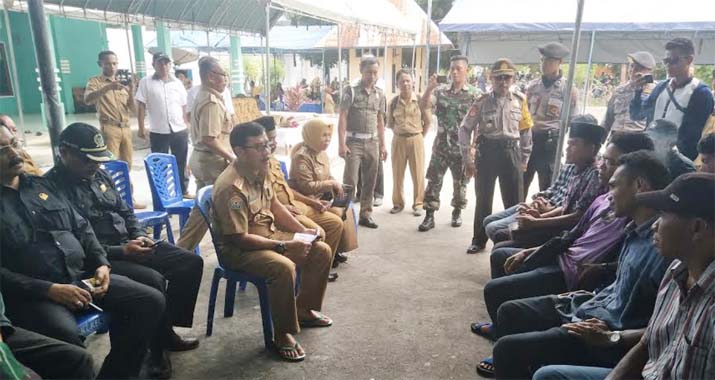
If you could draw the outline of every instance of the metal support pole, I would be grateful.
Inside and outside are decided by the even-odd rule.
[[[438,39],[437,52],[436,63],[435,74],[439,75],[440,66],[441,62],[441,30],[439,30],[439,25],[438,28]]]
[[[50,46],[51,42],[42,0],[28,0],[27,3],[38,68],[43,102],[51,143],[53,158],[56,164],[59,157],[59,136],[63,128],[64,120],[63,107],[60,100],[56,76],[55,71],[56,65],[52,47]]]
[[[412,51],[411,68],[413,73],[415,72],[416,50],[417,39],[416,34],[414,35],[413,36],[413,46]]]
[[[271,89],[270,91],[270,46],[269,40],[270,24],[270,1],[266,3],[265,10],[265,39],[266,43],[265,58],[265,68],[266,66],[265,75],[265,106],[267,115],[270,115],[271,112],[270,107],[271,103],[270,98]]]
[[[8,43],[8,49],[10,57],[10,64],[12,72],[12,80],[13,92],[15,96],[18,112],[18,119],[21,131],[24,135],[25,130],[24,119],[24,114],[22,100],[20,92],[19,79],[17,68],[11,29],[7,4],[4,3],[4,18]],[[22,138],[23,146],[26,146],[26,139]]]
[[[207,51],[207,55],[210,56],[211,56],[212,45],[211,44],[209,30],[206,30]]]
[[[432,0],[428,0],[426,26],[425,54],[424,65],[424,72],[423,79],[424,87],[426,88],[429,79],[430,55],[430,39],[431,27],[432,5]]]
[[[125,32],[127,44],[128,53],[130,62],[130,69],[132,73],[136,73],[135,68],[134,57],[132,51],[132,46],[131,42],[130,31],[128,22],[125,22]]]
[[[341,101],[342,101],[343,93],[343,87],[342,83],[343,79],[342,74],[342,60],[341,37],[341,25],[337,23],[337,37],[338,41],[337,45],[338,47],[338,73],[339,89],[339,93]]]
[[[384,43],[383,60],[384,64],[383,71],[383,79],[385,88],[383,89],[387,95],[388,89],[388,87],[390,87],[390,91],[392,87],[393,86],[388,86],[388,79],[390,79],[388,75],[388,55],[387,51],[388,47],[387,34],[387,29],[385,29],[384,31],[383,29]],[[392,83],[392,80],[390,80],[390,83]]]
[[[564,102],[561,113],[560,133],[556,153],[554,159],[554,171],[552,177],[552,182],[555,181],[560,169],[562,152],[568,124],[571,114],[571,91],[572,91],[578,53],[583,12],[585,0],[578,0],[577,14],[576,18],[575,27],[572,39],[571,54],[569,66],[569,71]]]
[[[591,34],[590,48],[589,51],[587,69],[585,82],[585,86],[583,99],[582,114],[585,114],[590,91],[590,87],[592,79],[591,76],[592,60],[595,40],[596,32],[594,29]]]

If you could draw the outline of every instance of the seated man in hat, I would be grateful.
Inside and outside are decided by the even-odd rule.
[[[598,124],[597,120],[592,115],[580,115],[572,119],[570,127],[569,138],[566,145],[566,162],[576,166],[575,173],[570,182],[562,206],[547,212],[541,213],[534,209],[526,209],[516,217],[518,227],[512,230],[512,242],[500,243],[500,246],[513,246],[527,248],[539,245],[563,231],[572,228],[591,204],[595,198],[606,191],[606,186],[599,181],[596,160],[597,155],[603,140],[604,130]]]
[[[320,312],[326,288],[331,260],[331,248],[317,238],[317,231],[305,228],[278,200],[268,179],[270,156],[270,143],[261,125],[253,122],[236,125],[230,135],[230,143],[237,158],[217,179],[213,189],[213,206],[212,215],[220,242],[219,256],[223,264],[230,269],[248,272],[265,278],[268,284],[269,298],[275,330],[275,348],[282,359],[293,362],[303,360],[306,353],[293,336],[300,331],[300,327],[326,327],[332,325],[332,320]],[[299,296],[295,297],[296,268],[300,269],[300,285]]]
[[[119,379],[134,378],[138,376],[149,339],[158,326],[165,307],[164,297],[159,291],[120,275],[110,273],[110,264],[88,221],[80,215],[57,189],[53,182],[43,177],[29,176],[24,173],[23,160],[15,147],[16,139],[6,128],[0,128],[0,253],[0,274],[8,315],[15,325],[78,346],[83,346],[76,319],[77,313],[101,308],[111,314],[110,331],[111,348],[99,373],[99,378]]]
[[[663,189],[670,181],[666,167],[650,152],[638,151],[620,157],[618,167],[609,181],[612,207],[616,216],[624,216],[633,220],[626,226],[624,243],[618,258],[618,267],[615,281],[595,294],[581,290],[573,292],[508,301],[500,306],[497,312],[497,341],[493,349],[493,363],[487,360],[479,364],[481,370],[495,370],[496,377],[502,379],[517,379],[530,378],[532,372],[541,365],[554,364],[568,364],[612,366],[626,353],[622,345],[602,345],[603,341],[593,341],[579,334],[585,329],[595,326],[606,332],[643,329],[651,316],[659,285],[671,260],[658,255],[654,246],[652,225],[658,217],[658,211],[632,201],[640,193]],[[630,339],[635,332],[629,331],[627,335],[614,334],[613,340]]]
[[[75,207],[91,224],[99,241],[107,252],[114,273],[121,274],[163,292],[166,298],[166,313],[162,318],[162,325],[152,334],[154,338],[151,347],[150,375],[165,379],[172,373],[168,357],[163,354],[164,350],[183,351],[198,347],[198,340],[181,338],[173,330],[171,326],[192,327],[194,309],[202,276],[203,264],[201,257],[163,241],[152,241],[139,223],[133,211],[125,202],[115,187],[111,176],[99,167],[100,163],[110,161],[113,156],[107,149],[100,131],[91,125],[80,123],[72,123],[60,135],[60,161],[45,176],[54,182]]]

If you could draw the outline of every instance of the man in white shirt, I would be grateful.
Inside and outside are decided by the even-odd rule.
[[[188,149],[188,137],[187,122],[185,118],[187,98],[187,93],[181,81],[170,74],[171,60],[166,54],[160,52],[153,56],[152,64],[155,70],[155,75],[145,77],[140,81],[135,98],[137,102],[138,120],[138,133],[139,137],[146,139],[145,117],[148,112],[150,131],[149,136],[151,151],[161,153],[171,153],[176,157],[182,189],[184,196],[188,197],[188,179],[185,173]]]

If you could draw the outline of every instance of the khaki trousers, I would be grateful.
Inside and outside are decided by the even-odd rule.
[[[321,213],[311,207],[307,207],[306,214],[305,216],[320,226],[325,232],[324,241],[330,246],[333,256],[337,252],[342,236],[344,223],[336,213],[331,212],[331,210]]]
[[[117,159],[127,162],[130,170],[132,166],[133,152],[132,132],[130,127],[121,127],[109,124],[102,124],[101,127],[107,148]]]
[[[300,331],[297,315],[297,309],[321,311],[331,263],[331,249],[325,242],[316,242],[310,251],[304,266],[300,268],[301,272],[299,295],[295,298],[296,268],[295,263],[286,257],[272,250],[261,250],[240,252],[229,247],[223,254],[222,260],[229,269],[248,272],[265,278],[268,285],[270,306],[276,335],[281,334],[295,334]],[[292,240],[294,234],[278,231],[266,237],[272,239],[284,241]]]
[[[212,185],[218,177],[228,165],[227,161],[223,158],[212,153],[195,150],[192,154],[189,163],[197,184],[197,190],[209,185]],[[180,237],[176,245],[189,251],[193,251],[203,238],[209,229],[196,206],[190,212],[188,220],[181,230]]]
[[[393,194],[392,198],[394,207],[404,208],[405,204],[403,193],[403,186],[406,166],[409,165],[413,186],[413,209],[418,209],[422,208],[424,196],[424,140],[422,134],[406,137],[395,135],[392,141],[392,152],[393,190]]]

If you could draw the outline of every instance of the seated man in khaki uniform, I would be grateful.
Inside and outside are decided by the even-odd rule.
[[[230,134],[230,143],[237,158],[216,180],[213,191],[213,215],[221,242],[221,248],[218,253],[228,268],[247,272],[266,278],[268,284],[275,334],[274,343],[280,357],[288,361],[302,361],[306,353],[293,336],[300,331],[300,327],[326,327],[332,325],[332,320],[320,312],[326,288],[331,260],[331,249],[326,243],[319,241],[307,242],[308,239],[296,239],[296,233],[317,235],[317,231],[305,228],[276,198],[268,177],[270,154],[270,144],[262,126],[253,122],[237,125]],[[301,269],[301,283],[299,295],[295,298],[296,267]]]

